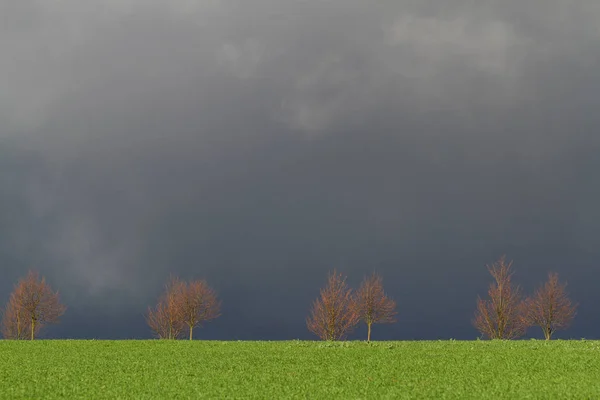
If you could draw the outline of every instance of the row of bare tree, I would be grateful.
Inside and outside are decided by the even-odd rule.
[[[396,311],[396,303],[385,294],[381,277],[374,272],[370,277],[366,277],[357,291],[353,293],[352,289],[347,285],[345,277],[334,270],[329,276],[326,287],[320,290],[320,295],[314,302],[309,316],[306,321],[309,330],[323,340],[335,341],[344,339],[361,321],[367,325],[367,341],[370,342],[372,325],[379,323],[390,323],[395,322]]]
[[[477,309],[472,323],[480,332],[484,336],[491,339],[514,339],[524,335],[529,328],[535,326],[541,327],[546,340],[550,340],[553,334],[558,330],[567,328],[575,317],[577,305],[571,301],[565,289],[567,283],[560,283],[556,273],[549,273],[547,282],[535,290],[534,295],[524,298],[520,287],[512,282],[512,262],[507,262],[504,256],[487,268],[494,279],[488,290],[488,299],[477,298]]]
[[[149,308],[146,317],[147,322],[157,337],[171,339],[180,338],[188,331],[190,341],[193,337],[193,329],[220,315],[220,303],[214,290],[203,280],[185,282],[173,277],[155,308]],[[34,340],[42,328],[48,324],[57,323],[67,309],[60,301],[58,292],[54,292],[45,279],[36,272],[30,271],[25,278],[20,279],[15,286],[3,311],[0,323],[0,329],[5,339],[26,340]]]
[[[519,286],[512,284],[512,263],[502,257],[487,268],[495,281],[489,286],[487,299],[477,298],[477,307],[473,324],[483,336],[492,339],[515,339],[525,334],[529,327],[538,326],[542,328],[545,338],[549,341],[555,331],[568,327],[575,315],[577,306],[569,298],[565,289],[566,284],[559,282],[557,273],[550,273],[547,282],[536,290],[532,296],[525,298]],[[327,284],[314,302],[306,323],[309,330],[323,340],[344,340],[361,321],[367,325],[367,341],[371,340],[372,324],[395,322],[396,303],[385,294],[381,277],[374,273],[369,277],[365,277],[358,290],[354,291],[347,285],[345,276],[334,271],[328,277]],[[165,288],[155,308],[149,307],[146,316],[147,324],[159,339],[176,339],[188,336],[192,341],[194,329],[219,316],[221,304],[215,291],[203,280],[185,282],[173,276]],[[30,271],[26,277],[18,281],[2,314],[0,329],[5,339],[35,339],[41,329],[48,324],[56,323],[66,310],[59,297],[38,273]]]

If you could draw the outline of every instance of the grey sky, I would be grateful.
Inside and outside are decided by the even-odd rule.
[[[110,0],[105,2],[0,0],[0,264],[4,273],[0,285],[0,302],[6,299],[13,283],[31,267],[40,270],[61,292],[70,309],[62,324],[47,334],[77,337],[149,337],[141,315],[155,299],[169,274],[207,278],[223,296],[224,315],[205,329],[206,338],[309,338],[303,320],[329,269],[340,268],[354,285],[375,268],[383,275],[388,291],[399,303],[399,324],[374,330],[385,338],[476,337],[470,322],[477,295],[484,294],[489,280],[484,265],[505,253],[514,261],[518,279],[529,292],[551,269],[567,280],[574,299],[582,304],[575,325],[565,335],[596,337],[600,331],[600,318],[595,316],[600,210],[599,168],[600,6],[594,1],[485,1],[476,6],[466,1],[274,1]]]

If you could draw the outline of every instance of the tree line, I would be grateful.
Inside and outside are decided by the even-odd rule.
[[[472,324],[484,337],[491,339],[515,339],[524,335],[529,328],[537,326],[542,329],[545,339],[550,340],[555,331],[567,328],[575,317],[577,305],[570,300],[566,291],[566,283],[561,283],[556,273],[549,273],[547,282],[537,288],[531,296],[525,297],[520,287],[513,283],[512,261],[508,263],[504,256],[487,267],[493,279],[488,289],[487,298],[477,297],[475,314]],[[313,303],[306,321],[307,329],[322,340],[332,341],[343,340],[362,322],[367,328],[367,342],[371,341],[372,326],[376,324],[396,322],[396,302],[384,292],[382,276],[375,273],[364,279],[356,292],[347,285],[346,277],[334,270],[328,276],[327,283]],[[215,290],[204,280],[185,281],[171,276],[154,307],[148,307],[144,318],[157,339],[193,339],[193,330],[221,315],[221,303]],[[31,271],[17,282],[2,313],[0,329],[5,339],[34,340],[45,325],[57,323],[66,310],[66,306],[60,302],[59,296],[37,272]]]

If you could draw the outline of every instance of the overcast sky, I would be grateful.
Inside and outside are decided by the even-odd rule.
[[[479,333],[470,325],[477,296],[485,294],[490,278],[485,266],[504,254],[514,261],[515,279],[528,293],[545,280],[548,271],[557,271],[580,308],[572,328],[557,337],[600,338],[600,265],[600,26],[600,2],[593,0],[468,1],[260,0],[109,0],[100,2],[72,0],[0,0],[0,302],[4,304],[14,283],[32,267],[45,275],[69,308],[60,325],[46,330],[46,337],[150,338],[143,316],[147,306],[154,303],[170,273],[186,278],[206,278],[222,297],[224,314],[195,336],[213,339],[310,339],[304,320],[329,271],[337,267],[354,287],[374,269],[383,276],[386,290],[398,302],[398,324],[374,327],[373,339],[474,339]],[[542,337],[541,330],[531,329],[530,336]],[[364,336],[362,326],[352,338]]]

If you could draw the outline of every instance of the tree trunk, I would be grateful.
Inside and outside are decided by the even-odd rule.
[[[17,311],[17,334],[16,339],[18,340],[22,339],[21,323],[20,311]]]
[[[35,324],[35,321],[32,317],[31,326],[31,339],[33,342],[34,338]]]
[[[193,330],[193,326],[190,326],[189,336],[189,340],[192,340]]]
[[[368,324],[368,337],[367,341],[368,343],[370,342],[371,332],[371,325],[373,324],[369,323]]]

